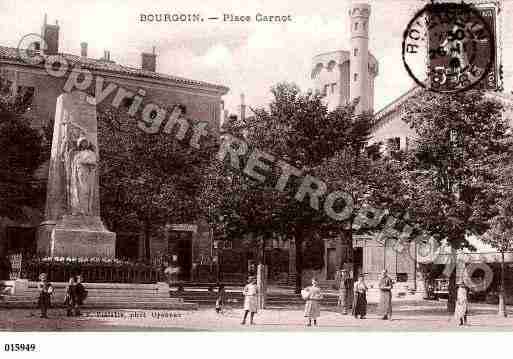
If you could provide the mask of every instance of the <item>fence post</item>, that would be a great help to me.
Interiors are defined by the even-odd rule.
[[[257,267],[257,279],[258,297],[257,295],[258,301],[258,305],[259,309],[264,309],[265,307],[267,283],[267,266],[263,265],[264,264],[259,264]]]

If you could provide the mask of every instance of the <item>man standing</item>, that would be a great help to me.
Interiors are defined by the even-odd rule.
[[[382,276],[379,282],[380,296],[379,311],[381,314],[383,320],[391,319],[392,315],[392,305],[391,301],[392,297],[391,292],[393,285],[392,279],[388,275],[386,268],[382,273]]]

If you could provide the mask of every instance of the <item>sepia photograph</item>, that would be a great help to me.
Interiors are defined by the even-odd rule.
[[[513,332],[513,0],[346,0],[321,2],[265,1],[208,1],[62,0],[36,1],[1,0],[0,7],[0,352],[8,355],[20,352],[42,352],[39,342],[53,333],[75,333],[76,341],[88,332],[119,333],[118,341],[130,341],[133,333],[202,332],[246,333],[248,341],[259,332],[296,333],[307,341],[344,332],[380,332],[399,341],[403,332],[446,332],[447,336],[480,332]],[[10,341],[10,335],[43,334]],[[199,334],[190,334],[191,346]]]

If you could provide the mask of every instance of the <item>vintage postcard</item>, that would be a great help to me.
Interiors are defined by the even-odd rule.
[[[450,331],[512,331],[513,325],[513,0],[377,0],[306,2],[283,0],[242,2],[234,1],[21,1],[0,1],[0,330],[7,335],[26,332],[227,331],[231,332]],[[2,340],[1,353],[38,351],[37,343]]]

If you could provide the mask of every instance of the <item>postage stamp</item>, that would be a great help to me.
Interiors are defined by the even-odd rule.
[[[433,91],[451,93],[467,90],[477,85],[487,77],[495,61],[495,46],[494,33],[490,25],[476,8],[470,4],[462,3],[430,3],[420,10],[410,22],[404,32],[403,49],[403,60],[407,71],[412,76],[416,83]],[[425,59],[424,65],[421,58]]]

